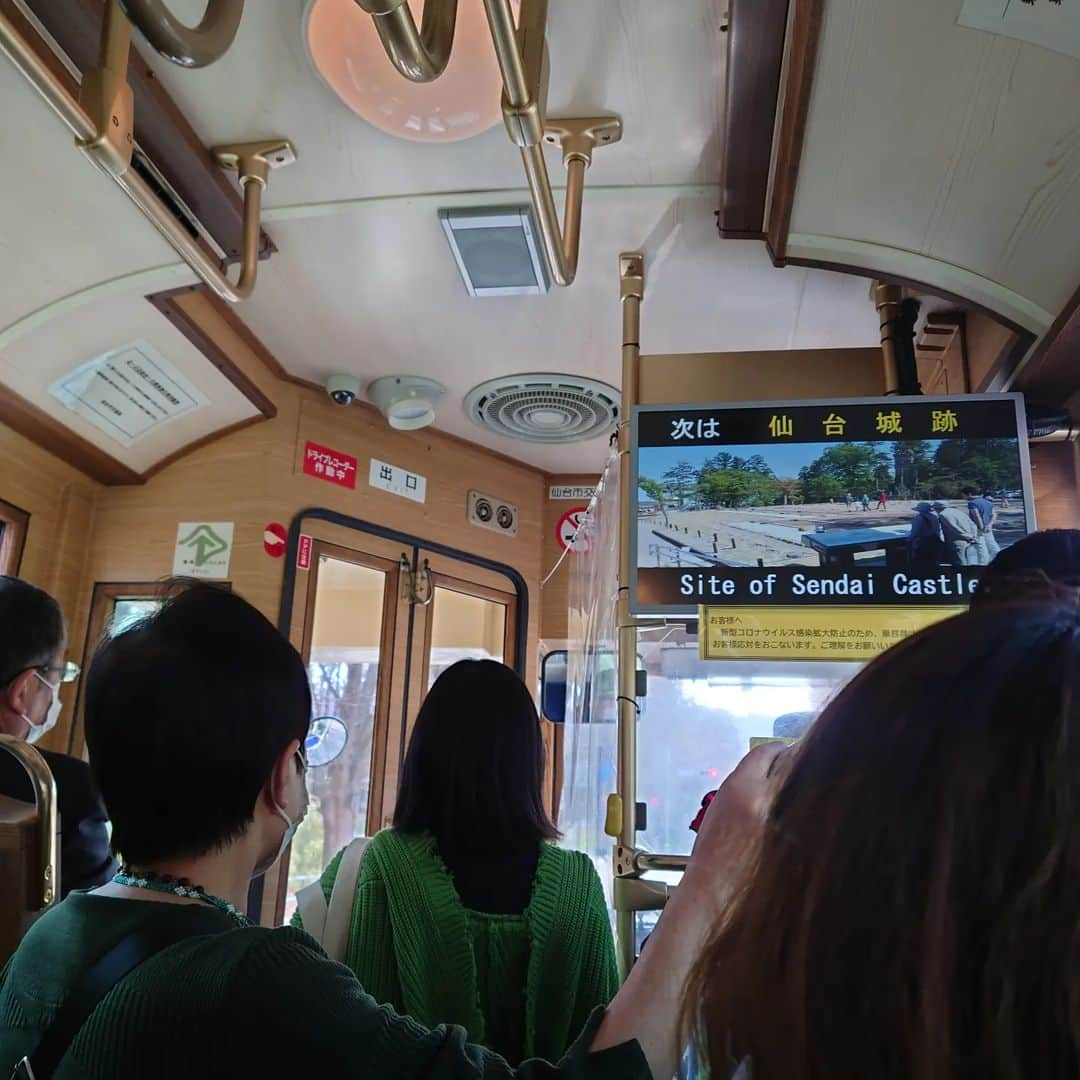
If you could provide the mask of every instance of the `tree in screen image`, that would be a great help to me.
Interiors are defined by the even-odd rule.
[[[665,528],[670,525],[666,503],[666,494],[664,486],[661,482],[640,476],[638,483],[639,489],[649,498],[655,501],[663,516]]]
[[[874,444],[848,443],[829,447],[814,461],[800,470],[799,477],[802,484],[804,499],[808,502],[828,502],[843,498],[848,493],[856,495],[884,490],[891,486],[888,482],[892,463],[888,455],[879,450]]]
[[[973,487],[984,493],[1021,488],[1020,464],[1015,441],[1008,439],[971,439],[957,438],[940,442],[935,452],[928,479],[929,493],[938,498],[961,498],[964,488]]]
[[[667,488],[676,500],[680,509],[682,508],[697,479],[697,473],[689,462],[681,461],[665,472],[663,478],[667,483]]]

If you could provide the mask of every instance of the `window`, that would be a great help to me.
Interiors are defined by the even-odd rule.
[[[0,499],[0,573],[10,575],[18,575],[24,549],[30,514]]]

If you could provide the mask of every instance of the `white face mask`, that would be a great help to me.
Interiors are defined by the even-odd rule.
[[[48,710],[45,719],[37,724],[24,714],[20,714],[22,719],[26,722],[29,728],[26,741],[31,744],[38,742],[44,735],[54,727],[58,721],[62,708],[62,703],[59,697],[59,683],[55,686],[47,681],[36,669],[33,673],[38,680],[53,692],[53,701]]]
[[[295,821],[290,818],[284,809],[272,800],[275,811],[286,824],[279,846],[273,857],[262,870],[264,871],[277,862],[293,839],[298,828],[306,816],[307,808],[306,801],[304,809]],[[298,750],[296,755],[300,760],[302,778],[306,773],[307,765],[302,756]],[[304,779],[305,789],[306,791],[306,779]]]

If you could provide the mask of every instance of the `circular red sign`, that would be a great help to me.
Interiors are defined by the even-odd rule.
[[[283,557],[286,547],[287,531],[282,524],[274,522],[265,526],[263,537],[264,549],[267,554],[274,558]]]
[[[588,543],[584,533],[578,535],[578,529],[588,512],[588,506],[579,506],[569,510],[560,517],[556,529],[556,535],[561,546],[572,554],[579,554],[587,551]]]

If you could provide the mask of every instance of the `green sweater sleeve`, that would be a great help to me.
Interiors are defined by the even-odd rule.
[[[492,1052],[466,1042],[463,1028],[441,1026],[429,1030],[371,999],[346,967],[330,963],[305,939],[286,929],[263,934],[249,949],[245,962],[234,969],[236,1000],[248,1006],[231,1010],[229,1046],[235,1050],[232,1075],[239,1075],[254,1062],[244,1056],[244,1047],[266,1047],[268,1032],[278,1032],[276,1058],[279,1067],[294,1062],[307,1077],[362,1077],[366,1080],[581,1080],[649,1080],[649,1067],[636,1041],[591,1054],[587,1051],[602,1017],[600,1010],[590,1019],[584,1032],[559,1065],[538,1061],[526,1062],[516,1069]]]
[[[612,927],[600,878],[591,863],[585,914],[586,930],[584,937],[586,944],[572,1019],[571,1033],[576,1036],[597,1008],[606,1006],[617,993],[619,985],[618,971]]]

